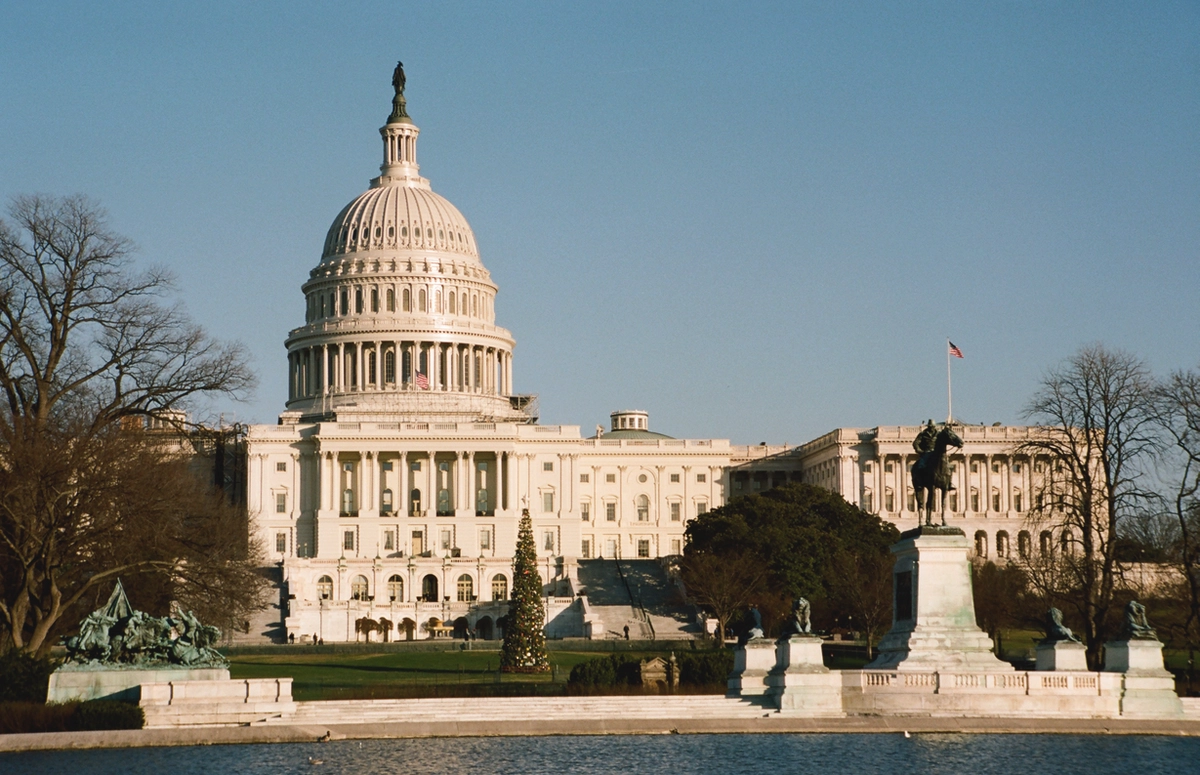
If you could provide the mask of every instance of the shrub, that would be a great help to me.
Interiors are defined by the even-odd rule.
[[[107,700],[94,700],[80,703],[67,723],[71,731],[98,730],[141,729],[145,722],[144,713],[141,707],[131,703]]]
[[[0,702],[44,703],[46,699],[49,676],[57,666],[56,661],[13,651],[0,656]]]
[[[683,652],[678,658],[680,673],[680,684],[687,686],[724,686],[733,667],[733,652],[727,648],[709,651]]]
[[[43,702],[0,702],[0,734],[13,734],[67,731],[69,718],[76,712],[77,703],[71,703],[47,705]]]
[[[610,687],[620,685],[640,685],[639,659],[626,655],[614,654],[589,660],[573,667],[568,679],[568,685],[576,687]]]

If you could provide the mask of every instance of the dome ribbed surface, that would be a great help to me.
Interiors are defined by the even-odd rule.
[[[465,218],[453,204],[428,188],[408,185],[385,185],[367,190],[351,202],[336,217],[327,234],[322,261],[352,253],[368,251],[410,250],[425,253],[439,253],[472,259],[476,264],[480,262],[473,233]]]

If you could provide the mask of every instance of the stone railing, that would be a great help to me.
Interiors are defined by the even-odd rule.
[[[937,671],[922,672],[911,671],[863,670],[843,672],[845,688],[858,688],[864,693],[883,691],[945,694],[959,692],[973,692],[1019,694],[1080,694],[1101,695],[1120,691],[1120,674],[1067,671],[1029,671],[1001,672]]]

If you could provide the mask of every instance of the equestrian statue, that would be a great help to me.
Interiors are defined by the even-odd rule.
[[[954,490],[946,453],[948,447],[961,449],[963,445],[962,439],[956,434],[950,424],[944,424],[939,428],[930,419],[912,444],[919,456],[911,471],[911,478],[916,500],[918,519],[924,514],[924,525],[933,525],[932,518],[935,501],[935,490],[940,491],[941,525],[946,526],[947,491]]]

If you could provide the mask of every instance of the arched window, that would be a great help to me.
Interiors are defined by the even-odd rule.
[[[457,579],[457,602],[471,602],[474,596],[473,587],[473,581],[470,575],[464,574]]]
[[[1020,531],[1018,537],[1018,551],[1021,559],[1029,559],[1031,552],[1031,537],[1029,531]]]
[[[393,490],[386,488],[381,492],[381,507],[384,512],[391,512],[393,509]]]
[[[347,488],[343,490],[342,499],[342,513],[348,515],[354,513],[354,494],[352,488]]]
[[[478,299],[478,295],[472,295],[471,306],[471,316],[477,317]]]
[[[649,521],[649,498],[643,494],[638,496],[636,501],[637,513],[637,518],[639,522],[645,522]]]
[[[327,575],[323,575],[318,579],[317,584],[318,597],[322,600],[330,600],[333,596],[333,581],[331,577]]]
[[[356,314],[362,314],[363,310],[363,292],[361,288],[355,288],[355,310]]]
[[[422,580],[422,599],[427,602],[438,602],[438,582],[437,577],[432,574],[428,574]]]
[[[986,532],[982,531],[977,531],[974,538],[975,546],[975,552],[976,556],[982,559],[986,559],[988,555],[988,538]]]
[[[508,599],[508,587],[507,578],[502,574],[496,574],[492,580],[492,601],[503,601]]]
[[[450,314],[456,314],[456,293],[452,289],[449,293],[448,302],[448,310]]]
[[[367,600],[368,596],[368,582],[365,576],[359,575],[352,580],[351,589],[351,599],[360,601]]]
[[[1074,544],[1072,531],[1068,529],[1063,531],[1060,538],[1061,542],[1062,553],[1065,555],[1069,555],[1074,553]]]
[[[386,300],[386,311],[391,312],[395,312],[395,294],[394,290],[390,288],[386,290],[385,302]]]
[[[368,377],[367,382],[370,384],[377,384],[377,364],[376,353],[373,349],[369,354],[368,359]]]
[[[1010,556],[1009,541],[1009,534],[1005,531],[999,531],[996,535],[996,554],[998,558],[1007,558]]]
[[[379,313],[379,296],[378,289],[372,288],[370,293],[371,297],[371,312],[375,313]]]
[[[395,376],[395,355],[393,351],[386,351],[384,358],[384,379],[386,383],[393,383],[396,381]]]
[[[406,288],[402,290],[402,311],[407,312],[411,311],[411,294],[409,289]]]
[[[442,305],[441,290],[434,290],[434,307],[433,311],[437,314],[442,314]]]
[[[411,489],[410,498],[410,510],[413,514],[421,511],[421,489]]]
[[[341,290],[341,305],[340,307],[341,315],[349,314],[349,295],[347,290]]]
[[[418,291],[418,311],[422,312],[426,312],[426,292],[423,288]]]
[[[1053,548],[1052,537],[1050,531],[1042,531],[1039,536],[1040,540],[1040,554],[1043,556],[1051,556]]]
[[[403,592],[404,586],[402,578],[398,575],[393,574],[389,578],[387,584],[389,600],[393,602],[403,602]]]

